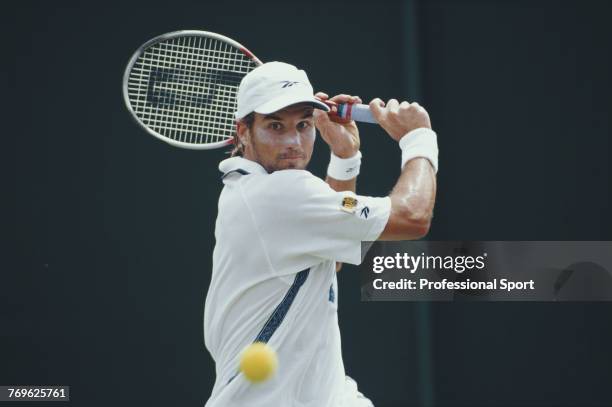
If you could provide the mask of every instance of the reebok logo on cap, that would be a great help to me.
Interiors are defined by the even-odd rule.
[[[284,88],[292,86],[299,83],[300,82],[294,81],[283,81],[284,85],[282,87]]]

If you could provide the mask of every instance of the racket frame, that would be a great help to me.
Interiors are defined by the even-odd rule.
[[[195,150],[204,150],[221,148],[233,144],[233,139],[231,138],[218,142],[197,144],[179,141],[163,136],[147,126],[137,115],[131,104],[128,93],[128,82],[133,67],[137,60],[144,52],[148,48],[154,44],[178,37],[195,36],[210,38],[224,42],[238,49],[259,66],[263,63],[251,52],[241,44],[232,39],[216,33],[198,30],[180,30],[163,34],[155,37],[142,44],[135,52],[130,59],[124,73],[122,87],[123,96],[125,104],[134,120],[151,135],[167,143],[176,147]]]

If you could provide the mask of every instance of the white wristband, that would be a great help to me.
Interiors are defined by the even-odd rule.
[[[354,156],[345,159],[338,157],[332,153],[331,154],[330,162],[326,173],[331,177],[337,180],[344,181],[355,178],[359,175],[362,155],[359,150]]]
[[[425,158],[429,160],[436,174],[438,170],[438,155],[437,136],[435,132],[428,128],[417,128],[419,129],[412,130],[400,139],[399,144],[402,151],[401,169],[411,159],[419,157]]]

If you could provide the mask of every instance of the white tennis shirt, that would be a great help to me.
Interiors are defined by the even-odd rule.
[[[361,241],[376,241],[386,225],[391,207],[391,199],[355,195],[351,192],[335,192],[321,179],[304,170],[282,170],[269,174],[258,163],[239,157],[232,157],[220,163],[224,186],[220,196],[216,223],[212,278],[205,304],[204,321],[205,344],[216,363],[216,382],[206,407],[265,406],[336,407],[354,405],[348,399],[355,396],[357,386],[346,379],[342,357],[337,311],[338,294],[335,267],[336,261],[354,264],[361,263]],[[267,382],[251,384],[238,372],[240,354],[245,347],[255,341],[267,342],[277,352],[279,364],[276,374]]]

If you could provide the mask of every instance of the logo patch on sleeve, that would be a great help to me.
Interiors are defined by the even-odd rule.
[[[353,213],[355,212],[357,207],[358,201],[357,199],[353,197],[348,196],[343,198],[342,202],[341,209],[342,210],[348,213]]]

